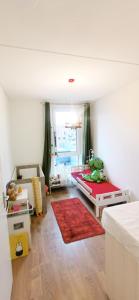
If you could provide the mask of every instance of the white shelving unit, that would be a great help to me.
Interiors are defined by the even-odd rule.
[[[29,206],[28,193],[27,189],[25,189],[17,196],[16,200],[16,204],[23,204],[24,202],[25,209],[24,206],[21,210],[8,212],[7,210],[8,224],[9,234],[16,234],[26,232],[28,233],[29,241],[29,246],[31,249],[31,232],[30,228],[31,226],[30,213],[29,215],[30,210]]]

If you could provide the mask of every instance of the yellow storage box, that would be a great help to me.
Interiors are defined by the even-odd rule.
[[[28,233],[26,232],[23,233],[10,235],[10,245],[11,259],[14,259],[28,255],[29,248],[29,244]]]

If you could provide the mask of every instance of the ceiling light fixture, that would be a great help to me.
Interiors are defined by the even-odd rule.
[[[71,78],[69,79],[68,80],[69,83],[74,83],[75,81],[75,79]]]

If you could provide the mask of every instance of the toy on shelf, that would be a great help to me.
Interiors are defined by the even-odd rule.
[[[19,186],[18,189],[18,194],[22,193],[23,190],[21,186]]]
[[[16,201],[17,196],[22,193],[23,190],[21,186],[17,187],[15,183],[11,181],[7,184],[6,189],[6,193],[8,197],[8,200],[11,201]]]
[[[98,157],[97,158],[94,154],[94,151],[91,149],[90,148],[89,155],[89,162],[88,162],[90,169],[92,173],[88,174],[84,174],[82,175],[85,180],[87,181],[98,182],[96,183],[106,182],[107,180],[106,176],[104,174],[104,164],[102,160]],[[91,152],[91,156],[90,154]]]
[[[6,190],[7,188],[7,192],[6,193],[9,198],[10,201],[15,201],[18,194],[18,191],[15,184],[16,183],[10,182],[7,184]]]
[[[29,206],[29,203],[27,203],[27,198],[25,190],[23,190],[21,186],[19,186],[17,187],[15,183],[11,181],[7,184],[6,189],[6,195],[7,193],[5,208],[6,206],[8,214],[17,213],[22,213],[27,210],[31,211],[31,207],[27,207]]]

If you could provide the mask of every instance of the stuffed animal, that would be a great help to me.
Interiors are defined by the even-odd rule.
[[[11,182],[10,182],[7,187],[7,195],[9,196],[9,200],[11,201],[15,201],[18,193],[16,187],[15,183]]]
[[[105,175],[104,174],[104,164],[102,160],[100,158],[96,157],[95,156],[93,151],[93,154],[89,161],[89,166],[92,173],[90,174],[84,174],[82,175],[85,180],[90,181],[96,182],[98,183],[102,182],[107,181],[107,179]]]
[[[97,182],[98,183],[106,181],[106,176],[104,174],[103,170],[95,170],[91,173],[90,177],[93,182]]]
[[[104,166],[103,162],[100,158],[93,156],[89,161],[89,166],[91,170],[92,171],[96,170],[100,170],[104,168]]]

